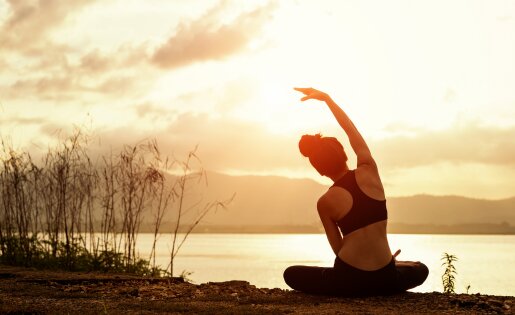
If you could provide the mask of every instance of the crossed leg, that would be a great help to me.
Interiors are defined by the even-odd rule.
[[[334,268],[325,267],[303,266],[289,266],[284,272],[283,276],[286,284],[292,288],[292,289],[312,294],[331,294],[335,292],[337,281]]]
[[[429,273],[429,270],[426,265],[418,261],[417,262],[411,261],[396,261],[395,264],[399,277],[399,287],[401,291],[405,291],[411,289],[420,285],[425,281]]]
[[[350,279],[342,278],[334,268],[326,267],[300,266],[290,266],[284,272],[284,279],[287,285],[296,290],[311,294],[336,295],[352,295],[358,287],[356,282],[359,278],[353,277]],[[400,293],[418,286],[422,284],[427,278],[429,271],[427,267],[422,262],[404,261],[395,261],[395,267],[397,275],[395,281],[393,278],[390,284],[390,289],[383,291],[386,293]]]

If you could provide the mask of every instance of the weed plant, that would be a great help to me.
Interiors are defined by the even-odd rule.
[[[441,259],[443,261],[442,266],[445,266],[445,270],[442,276],[442,281],[444,293],[451,294],[455,293],[455,276],[457,273],[454,263],[459,259],[455,255],[444,253]]]
[[[1,138],[0,161],[0,264],[79,271],[94,271],[131,273],[153,276],[174,276],[173,264],[174,259],[190,233],[210,211],[226,206],[229,201],[204,203],[197,201],[187,203],[187,186],[200,184],[198,180],[205,177],[195,150],[190,152],[185,162],[162,157],[155,139],[131,146],[126,144],[119,152],[102,156],[93,161],[88,150],[90,137],[77,128],[72,135],[61,140],[57,146],[50,148],[39,163],[34,162],[29,153],[16,151],[7,141]],[[156,242],[161,233],[162,220],[166,212],[171,213],[175,223],[171,235],[172,249],[168,266],[164,269],[156,264]],[[153,244],[149,259],[139,258],[136,243],[143,215],[153,216]],[[165,177],[165,172],[171,172],[174,167],[180,170],[180,175],[172,182]],[[191,216],[186,221],[184,213],[195,210]],[[180,240],[179,230],[187,231]],[[186,208],[185,203],[194,205]]]

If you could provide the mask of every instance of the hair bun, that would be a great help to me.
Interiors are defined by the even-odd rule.
[[[322,138],[321,134],[318,134],[314,135],[303,135],[300,140],[299,143],[299,149],[302,155],[306,157],[310,157],[311,156],[316,152],[317,152],[320,147],[321,143],[321,138]]]

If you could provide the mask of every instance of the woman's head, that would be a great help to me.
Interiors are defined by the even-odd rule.
[[[341,144],[335,137],[323,137],[319,134],[314,135],[303,135],[299,142],[299,149],[302,155],[309,158],[310,162],[313,166],[321,175],[331,177],[346,169],[347,167],[346,163],[347,157]]]

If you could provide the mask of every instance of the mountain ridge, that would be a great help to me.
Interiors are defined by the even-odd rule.
[[[225,200],[235,195],[233,202],[228,205],[228,209],[208,214],[200,224],[204,227],[208,227],[236,231],[240,229],[267,230],[281,231],[281,227],[296,229],[294,227],[314,227],[314,230],[320,230],[320,223],[316,209],[316,202],[329,186],[321,184],[310,178],[291,178],[272,175],[230,175],[209,171],[207,175],[208,186],[192,185],[188,195],[194,199],[203,194],[203,200]],[[511,230],[511,226],[515,226],[515,197],[500,199],[484,199],[453,195],[441,196],[426,194],[417,194],[411,196],[387,197],[389,217],[389,226],[407,228],[412,231],[419,227],[425,231],[438,227],[442,230],[453,231],[449,226],[460,226],[462,231],[495,231],[497,225],[502,231]],[[481,230],[480,225],[486,226]]]
[[[253,178],[257,179],[264,178],[272,178],[288,180],[295,181],[307,181],[324,187],[329,188],[329,186],[321,183],[311,178],[307,177],[292,177],[277,175],[271,175],[249,174],[228,174],[218,171],[211,171],[207,170],[206,172],[208,179],[212,176],[223,176],[239,178]],[[481,198],[473,197],[462,195],[451,194],[441,195],[425,193],[416,193],[418,194],[402,195],[395,195],[387,196],[387,198],[399,198],[422,197],[426,196],[431,197],[453,197],[471,199],[475,200],[498,201],[504,201],[509,200],[515,202],[515,195],[510,197],[498,198]]]

